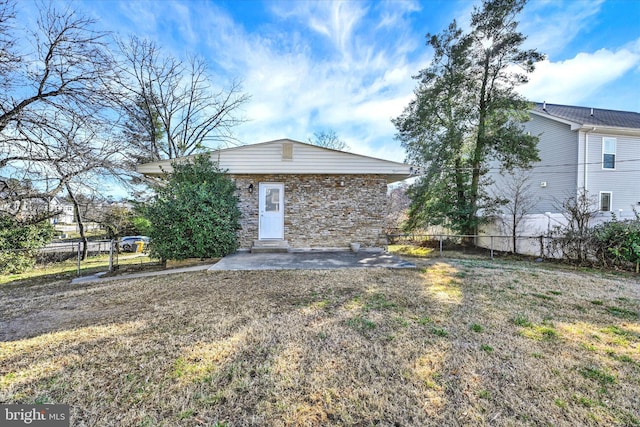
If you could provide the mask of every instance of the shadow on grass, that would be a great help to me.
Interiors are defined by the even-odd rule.
[[[4,319],[21,323],[24,331],[40,330],[29,338],[16,332],[0,345],[0,401],[29,404],[37,400],[71,404],[74,422],[98,426],[116,418],[122,425],[213,425],[225,422],[230,425],[474,425],[552,424],[557,425],[606,424],[632,425],[637,416],[636,396],[623,394],[638,381],[638,370],[628,359],[635,360],[638,341],[637,321],[613,316],[604,309],[613,305],[633,312],[639,303],[626,283],[613,293],[607,280],[588,285],[582,276],[563,276],[560,282],[553,273],[517,267],[503,269],[488,261],[464,260],[435,260],[420,271],[376,270],[215,272],[97,284],[58,294],[49,302],[27,292],[2,301],[19,306]],[[572,325],[582,325],[583,331],[571,331]]]

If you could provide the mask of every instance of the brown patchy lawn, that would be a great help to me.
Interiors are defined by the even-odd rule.
[[[188,274],[75,286],[62,281],[40,285],[0,287],[0,403],[65,403],[71,405],[72,425],[257,426],[429,426],[481,425],[640,426],[640,281],[632,277],[545,269],[538,264],[436,259],[424,261],[421,270],[365,270],[224,272]]]

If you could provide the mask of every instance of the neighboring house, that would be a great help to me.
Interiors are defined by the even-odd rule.
[[[640,208],[640,113],[538,103],[531,112],[531,120],[525,124],[525,130],[539,137],[538,147],[541,161],[533,165],[532,177],[535,194],[539,201],[534,213],[557,212],[555,200],[562,200],[585,189],[589,195],[595,197],[602,212],[615,212],[627,216],[632,213],[633,208]]]
[[[640,113],[583,107],[537,103],[531,112],[531,120],[524,124],[525,131],[539,138],[538,146],[540,159],[528,173],[530,180],[529,196],[535,201],[525,224],[520,231],[524,236],[544,233],[554,226],[563,223],[564,218],[559,209],[561,202],[586,190],[601,213],[595,221],[609,220],[614,212],[618,218],[633,218],[633,209],[640,210]],[[490,175],[496,181],[493,187],[495,195],[505,189],[504,178],[495,172]],[[499,230],[489,228],[484,232],[498,234]],[[512,200],[513,195],[501,194]]]
[[[378,249],[387,245],[384,230],[387,201],[387,185],[410,177],[414,170],[410,165],[324,148],[288,139],[273,141],[219,150],[211,153],[211,157],[236,183],[241,219],[241,229],[238,233],[239,249],[244,250],[273,246],[294,249],[348,249],[351,243],[359,243],[363,249]],[[150,176],[161,176],[163,171],[171,172],[171,160],[138,165],[138,172]]]
[[[75,222],[74,209],[73,204],[64,201],[57,197],[55,197],[50,200],[48,208],[50,212],[61,212],[49,220],[53,224],[71,224]]]
[[[51,224],[64,223],[74,223],[74,216],[73,205],[64,201],[55,196],[48,199],[34,198],[27,198],[22,200],[9,203],[0,203],[0,211],[4,211],[21,218],[40,217],[45,216]]]

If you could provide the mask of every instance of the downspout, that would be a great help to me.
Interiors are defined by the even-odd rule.
[[[588,169],[588,146],[589,140],[588,136],[589,132],[592,132],[596,130],[596,127],[592,127],[592,128],[586,131],[585,132],[585,138],[584,161],[584,166],[583,170],[584,174],[583,183],[583,189],[586,193],[587,189]]]

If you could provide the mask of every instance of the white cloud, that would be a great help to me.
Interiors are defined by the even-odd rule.
[[[422,8],[419,2],[415,1],[406,0],[401,2],[395,1],[380,2],[378,5],[382,10],[380,13],[380,18],[376,28],[379,29],[386,27],[393,29],[396,29],[406,24],[405,18],[406,14],[420,11]]]
[[[306,141],[318,129],[332,129],[351,146],[352,152],[402,161],[405,152],[394,139],[395,129],[389,119],[398,115],[409,101],[416,82],[410,77],[427,64],[422,30],[415,31],[409,16],[420,8],[418,3],[409,1],[371,3],[353,2],[294,2],[272,2],[268,6],[274,15],[273,20],[253,27],[244,21],[235,21],[227,11],[217,5],[196,3],[162,2],[151,8],[128,2],[119,3],[121,16],[127,16],[131,31],[153,39],[170,53],[180,56],[195,52],[208,59],[221,84],[232,78],[242,79],[244,92],[251,96],[251,101],[243,107],[243,114],[249,121],[236,128],[234,132],[241,142],[250,143],[285,137]]]
[[[519,89],[521,94],[533,101],[544,101],[563,104],[579,104],[597,92],[604,86],[614,81],[640,65],[640,39],[614,52],[606,49],[601,49],[592,53],[578,53],[575,57],[564,61],[554,62],[547,60],[540,62],[531,76],[529,83]]]
[[[311,2],[275,3],[272,10],[278,16],[304,24],[314,31],[328,38],[337,50],[344,55],[349,55],[354,31],[361,20],[367,13],[366,3],[354,2],[325,2]]]
[[[534,48],[543,53],[552,57],[561,52],[577,36],[593,25],[593,21],[600,11],[601,6],[604,0],[572,1],[537,1],[529,2],[523,11],[520,20],[520,31],[529,36],[524,45],[528,48]]]
[[[326,24],[315,23],[307,3],[295,3],[297,10],[277,10],[278,16],[286,20],[303,19],[288,23],[289,44],[284,45],[278,40],[279,34],[262,31],[258,34],[246,31],[227,16],[216,14],[214,29],[207,41],[210,51],[221,53],[216,58],[228,71],[241,73],[246,91],[253,98],[245,110],[250,121],[237,129],[238,136],[244,142],[250,143],[284,137],[289,137],[305,141],[318,129],[332,129],[349,144],[353,152],[368,155],[381,155],[392,160],[403,161],[404,151],[393,138],[396,131],[389,119],[398,115],[409,101],[415,83],[411,78],[426,62],[424,56],[420,56],[417,62],[410,63],[405,55],[415,48],[420,39],[402,37],[392,40],[384,39],[385,46],[364,30],[355,30],[363,12],[356,3],[326,4],[322,2],[312,4],[319,17],[330,16]],[[312,49],[310,35],[314,33],[324,35],[335,48],[334,55],[319,56]],[[315,26],[312,33],[307,28]]]

